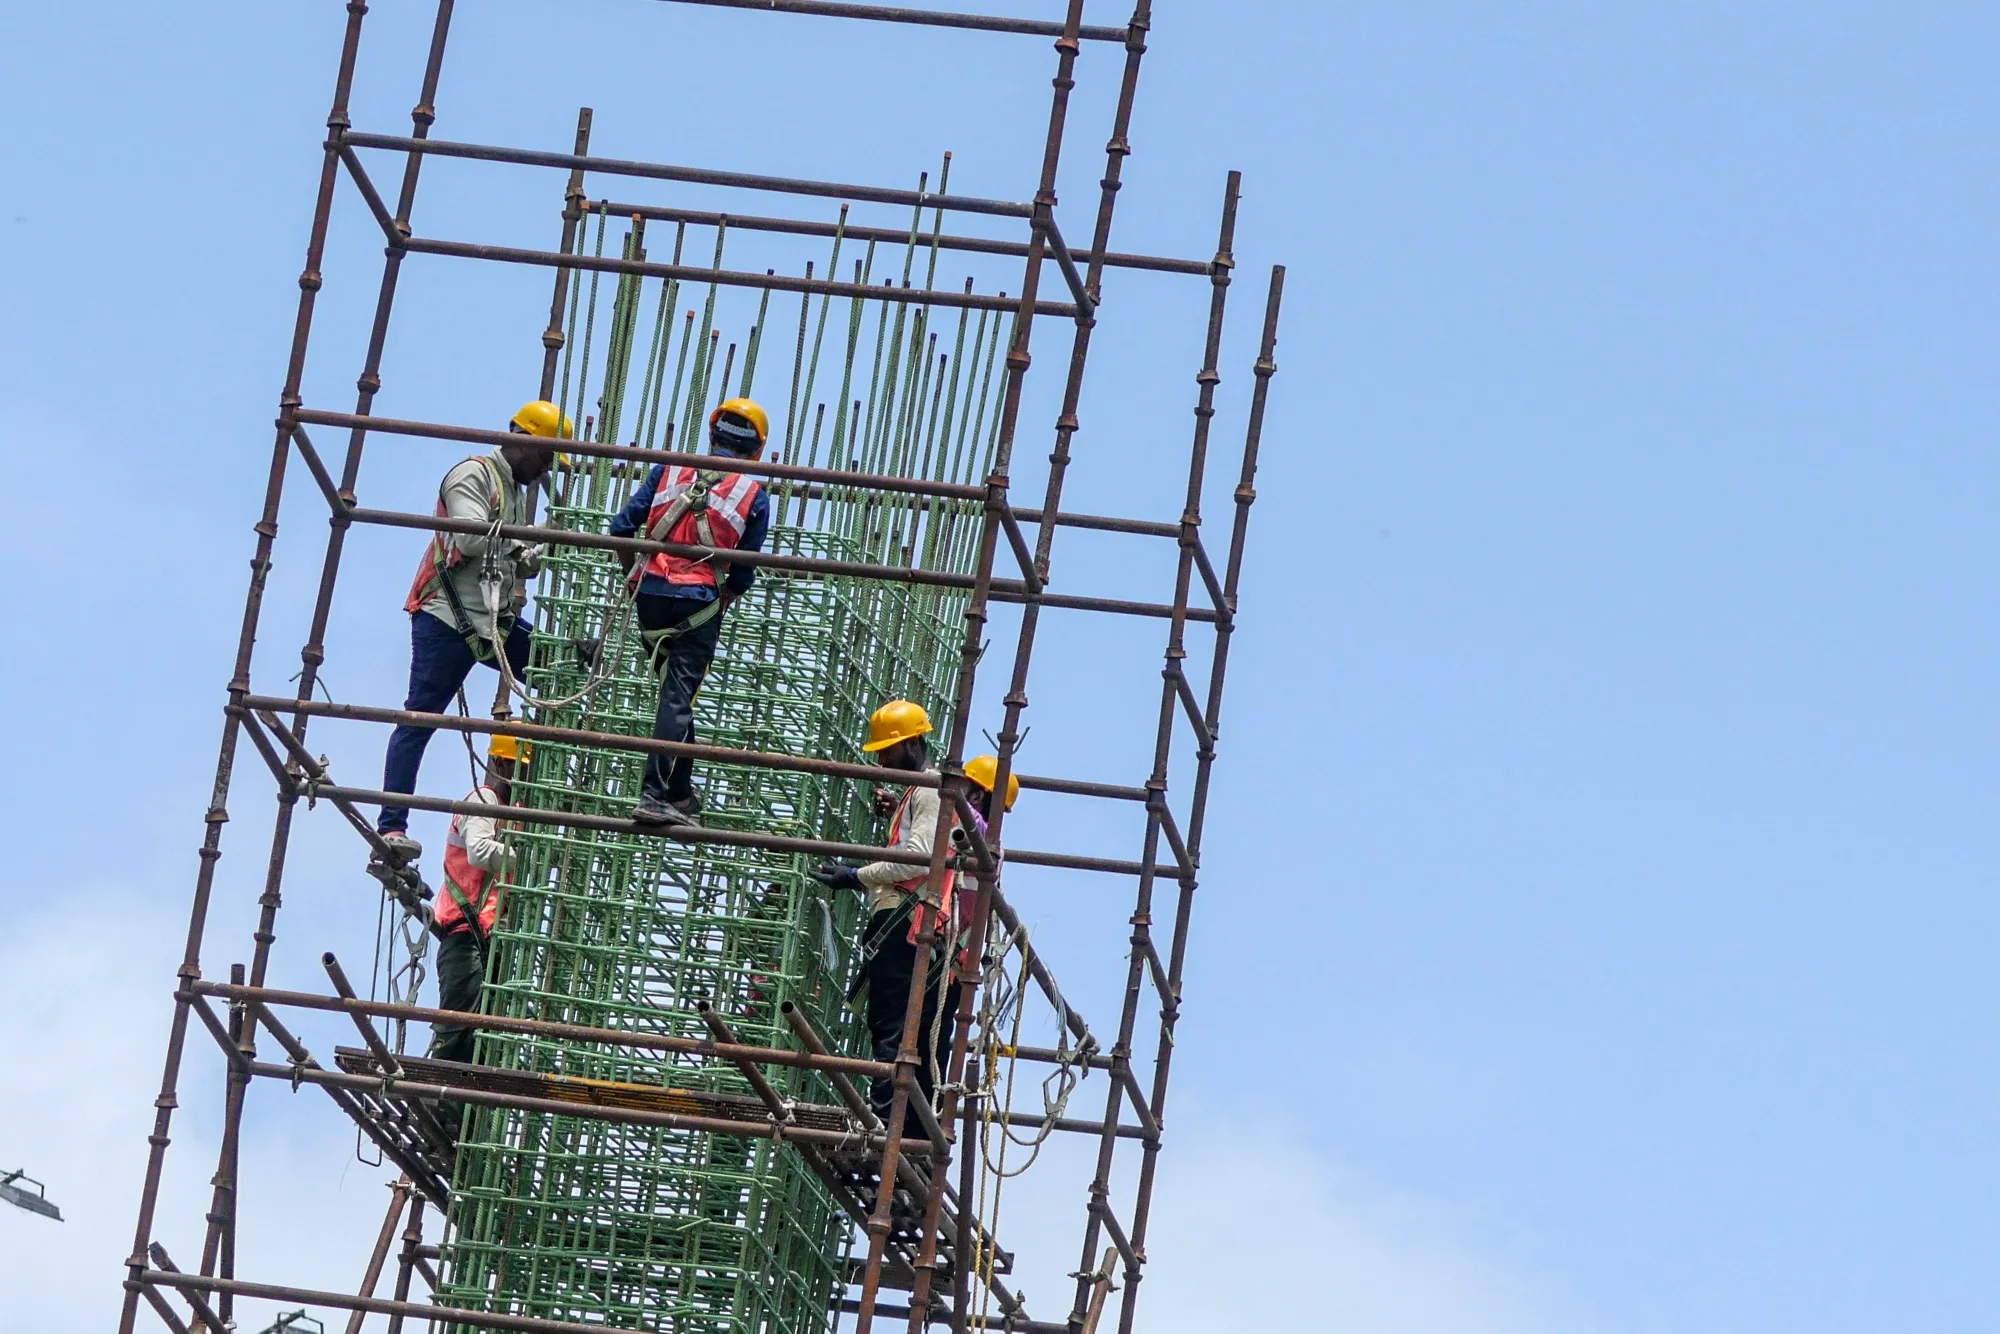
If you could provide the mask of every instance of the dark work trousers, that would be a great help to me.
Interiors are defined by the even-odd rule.
[[[437,957],[439,1008],[460,1011],[478,1011],[485,962],[471,929],[460,929],[445,936],[439,943]],[[470,1064],[474,1058],[475,1029],[441,1024],[434,1027],[431,1054],[438,1059]]]
[[[409,692],[404,707],[410,711],[443,712],[469,675],[477,659],[465,641],[452,627],[426,611],[412,612],[412,647]],[[388,743],[383,784],[385,792],[414,793],[423,754],[434,729],[404,724],[395,728]],[[522,680],[528,667],[530,642],[527,626],[517,619],[506,639],[506,654],[516,680]],[[378,832],[406,831],[408,823],[407,808],[385,806],[378,815]],[[498,663],[486,663],[496,670]]]
[[[725,613],[719,611],[702,624],[669,640],[665,652],[653,738],[659,740],[691,742],[695,739],[692,705],[712,662]],[[678,803],[692,797],[692,760],[684,756],[673,759],[657,755],[649,758],[643,781],[642,794]],[[708,600],[641,593],[636,600],[636,612],[642,628],[649,631],[675,627],[712,605]]]
[[[873,1060],[893,1064],[900,1048],[918,947],[908,941],[909,909],[906,905],[871,914],[863,939],[867,942],[882,942],[867,963],[867,1021],[872,1040]],[[934,949],[926,977],[922,1024],[918,1038],[918,1084],[936,1110],[930,1052],[940,1075],[948,1075],[959,989],[949,983],[949,953]],[[891,1079],[878,1077],[870,1085],[871,1109],[886,1123],[894,1091]],[[921,1123],[912,1115],[906,1116],[904,1134],[922,1135]]]

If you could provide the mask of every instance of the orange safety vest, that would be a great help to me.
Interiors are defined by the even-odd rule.
[[[476,906],[477,935],[482,942],[491,933],[500,908],[501,887],[500,880],[470,863],[465,828],[468,814],[454,815],[449,829],[444,858],[444,868],[447,879],[445,893],[439,896],[433,914],[437,927],[446,932],[459,929],[465,921],[466,908]],[[497,794],[483,784],[467,800],[487,799],[498,805]]]
[[[455,534],[436,532],[425,549],[405,604],[405,612],[418,612],[442,582],[446,572],[463,563],[464,555],[450,540]],[[489,455],[471,456],[484,467],[491,490],[489,503],[502,519],[506,519],[506,489],[498,466]],[[448,518],[441,485],[436,508],[436,518]],[[460,633],[469,633],[470,626],[461,626]],[[447,478],[459,465],[446,473]]]
[[[644,536],[653,541],[731,549],[740,546],[760,485],[755,479],[739,473],[724,473],[681,466],[664,470],[649,512]],[[659,576],[674,585],[715,587],[717,561],[658,552],[632,573],[633,588],[647,575]]]
[[[941,936],[947,935],[953,917],[956,870],[948,866],[941,873],[935,909],[937,930]],[[906,788],[893,816],[888,836],[888,847],[899,846],[902,819],[915,787]],[[928,906],[919,898],[912,912],[912,920],[906,939],[914,945],[923,929]],[[927,871],[895,884],[897,888],[914,897],[920,893],[928,877]]]

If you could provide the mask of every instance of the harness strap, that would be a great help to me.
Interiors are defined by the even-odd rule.
[[[667,656],[675,639],[706,624],[721,612],[724,600],[718,595],[697,612],[675,625],[659,629],[641,630],[641,640],[647,646],[649,666],[656,675],[664,674]]]
[[[448,874],[444,879],[444,885],[453,900],[458,904],[464,921],[473,938],[476,949],[483,961],[487,945],[487,937],[479,922],[477,913],[455,881]]]
[[[433,585],[442,590],[453,615],[454,627],[478,662],[487,663],[495,662],[495,643],[477,632],[449,575],[452,565],[446,553],[448,537],[439,533],[432,542],[432,575],[420,591],[420,596],[427,598]],[[505,519],[505,483],[498,466],[489,454],[474,456],[485,472],[491,489],[489,504]],[[506,618],[506,630],[502,631],[499,615],[495,617],[495,632],[502,637],[511,632],[514,617],[510,611]],[[444,484],[440,482],[439,511],[444,512]]]

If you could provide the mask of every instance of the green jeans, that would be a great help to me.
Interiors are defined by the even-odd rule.
[[[445,936],[439,943],[437,962],[440,1008],[449,1010],[478,1011],[485,962],[471,929],[462,929]],[[440,1024],[434,1027],[431,1055],[438,1059],[462,1063],[473,1062],[476,1029]]]

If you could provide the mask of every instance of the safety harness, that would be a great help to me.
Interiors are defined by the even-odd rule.
[[[663,543],[683,518],[693,513],[696,533],[702,546],[713,548],[717,545],[708,510],[710,492],[726,475],[718,470],[697,470],[691,483],[674,497],[660,516],[646,531],[647,540]],[[728,564],[712,551],[696,563],[707,563],[712,567],[718,595],[699,611],[673,626],[641,631],[641,638],[647,648],[649,665],[656,676],[664,674],[674,640],[706,624],[720,613],[723,607],[721,585],[728,572]],[[634,564],[632,585],[635,591],[646,574],[644,564]]]
[[[442,589],[452,614],[454,628],[480,663],[492,663],[495,659],[495,641],[479,634],[448,572],[463,562],[463,555],[450,542],[447,533],[435,534],[430,547],[428,577],[421,577],[409,596],[409,609],[415,611],[438,589]],[[496,461],[489,454],[474,457],[486,473],[490,488],[489,504],[498,516],[505,517],[506,482]],[[495,634],[502,642],[511,632],[515,618],[511,611],[494,613]],[[449,471],[440,486],[438,516],[446,517],[445,488],[450,476]]]

